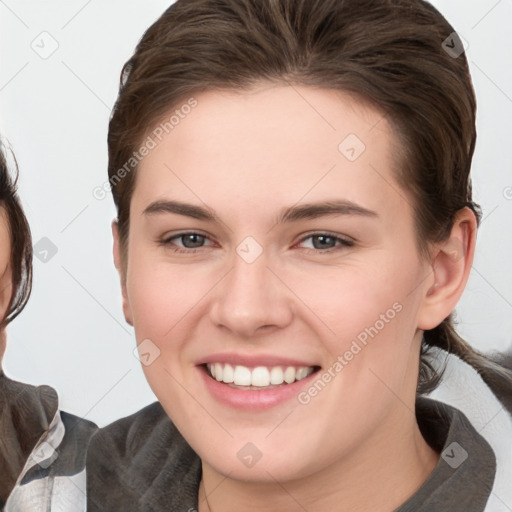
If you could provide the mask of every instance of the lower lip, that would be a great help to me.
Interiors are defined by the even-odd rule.
[[[213,397],[219,402],[230,407],[250,411],[258,411],[268,409],[276,406],[292,398],[296,398],[302,389],[307,386],[317,373],[315,372],[303,379],[290,384],[284,384],[275,388],[259,390],[244,390],[231,387],[224,383],[219,382],[210,376],[204,366],[199,366],[198,369],[201,374],[207,388]]]

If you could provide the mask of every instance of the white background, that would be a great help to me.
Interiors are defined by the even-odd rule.
[[[107,181],[107,123],[116,97],[120,70],[146,28],[165,10],[170,1],[77,0],[62,2],[54,0],[0,0],[0,130],[13,146],[20,168],[20,192],[36,243],[45,236],[57,247],[57,254],[44,263],[35,257],[33,294],[25,311],[8,330],[8,347],[3,366],[9,377],[34,384],[48,384],[57,389],[63,409],[102,425],[136,411],[155,399],[133,354],[135,341],[132,328],[126,324],[122,315],[118,278],[112,262],[110,223],[116,214],[110,196],[98,201],[91,191]],[[484,220],[479,233],[479,244],[470,282],[458,309],[461,333],[480,350],[510,349],[512,342],[512,77],[510,33],[512,22],[511,0],[437,0],[433,2],[469,44],[467,51],[478,101],[478,141],[473,168],[475,198],[483,207]],[[43,48],[47,51],[58,44],[55,53],[43,60],[31,46]]]

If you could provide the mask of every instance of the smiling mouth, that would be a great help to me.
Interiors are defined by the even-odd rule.
[[[230,387],[245,390],[267,390],[291,384],[307,377],[321,368],[317,366],[275,366],[271,367],[263,366],[259,366],[252,368],[240,365],[234,365],[218,362],[220,363],[209,363],[204,366],[207,373],[211,378]]]

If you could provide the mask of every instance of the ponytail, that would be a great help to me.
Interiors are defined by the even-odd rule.
[[[458,335],[454,327],[452,314],[434,329],[425,331],[421,353],[421,358],[418,394],[427,394],[437,387],[442,378],[444,367],[440,370],[435,367],[430,356],[431,348],[436,347],[456,356],[466,363],[473,367],[507,410],[512,414],[512,369],[505,367],[498,358],[494,360],[476,350]]]

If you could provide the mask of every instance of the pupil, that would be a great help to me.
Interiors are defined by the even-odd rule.
[[[319,249],[327,247],[325,246],[332,247],[332,242],[334,241],[333,237],[321,235],[318,235],[313,238],[313,244],[316,249]],[[315,242],[319,241],[320,243],[318,244]]]
[[[190,234],[188,235],[184,235],[182,238],[183,245],[188,248],[193,248],[200,247],[202,244],[204,240],[204,236],[195,234]]]

